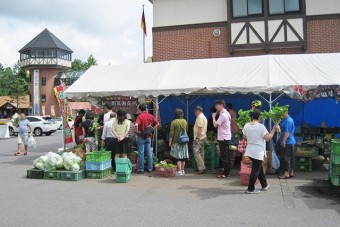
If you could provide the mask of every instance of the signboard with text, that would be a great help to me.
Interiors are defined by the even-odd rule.
[[[138,98],[129,97],[115,96],[113,97],[107,97],[101,98],[102,104],[104,107],[106,103],[107,104],[110,106],[116,111],[120,109],[124,110],[125,111],[130,114],[136,114],[137,112],[139,101],[138,103]]]

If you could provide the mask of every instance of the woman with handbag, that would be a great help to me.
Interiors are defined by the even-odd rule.
[[[176,119],[171,122],[170,130],[169,145],[171,149],[170,155],[176,159],[177,161],[177,176],[181,176],[185,175],[185,161],[189,158],[188,145],[189,139],[187,134],[188,128],[187,121],[183,118],[184,114],[182,109],[176,109],[175,112],[175,118]]]

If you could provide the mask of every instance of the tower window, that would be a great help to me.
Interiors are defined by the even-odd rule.
[[[232,0],[232,13],[233,17],[243,17],[259,15],[263,15],[263,11],[262,0]]]
[[[41,81],[42,86],[46,86],[46,77],[42,77],[42,83]]]
[[[269,13],[270,15],[274,15],[290,13],[295,13],[300,12],[300,0],[268,0],[269,6]]]

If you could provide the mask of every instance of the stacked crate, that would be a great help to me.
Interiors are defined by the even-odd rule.
[[[296,166],[296,170],[303,171],[311,172],[312,170],[312,157],[296,157],[296,161],[295,166]]]
[[[116,160],[116,181],[119,183],[125,183],[129,182],[131,178],[132,168],[132,164],[128,158],[120,158]]]
[[[103,151],[99,152],[96,152],[86,153],[86,164],[85,162],[86,168],[86,178],[98,179],[102,179],[108,177],[112,175],[112,165],[111,152],[109,151]]]
[[[333,186],[340,186],[340,140],[333,140],[332,143],[331,149],[330,168],[329,167],[330,172],[329,173],[331,182]]]

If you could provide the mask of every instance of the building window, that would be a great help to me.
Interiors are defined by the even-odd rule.
[[[262,0],[232,0],[232,13],[233,17],[245,17],[250,16],[263,15],[263,9]]]
[[[42,81],[41,84],[42,86],[46,86],[46,77],[42,77]]]
[[[41,97],[41,101],[42,103],[46,103],[46,94],[42,94]]]
[[[300,12],[300,0],[268,0],[269,6],[269,14],[272,15],[285,14],[292,13],[296,13]]]

